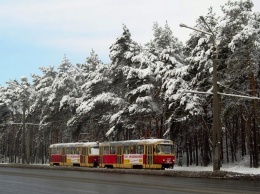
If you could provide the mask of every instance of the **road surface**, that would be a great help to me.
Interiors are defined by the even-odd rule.
[[[260,185],[258,181],[223,180],[217,179],[184,178],[176,177],[143,175],[125,174],[120,174],[108,172],[96,172],[74,171],[42,169],[0,167],[0,194],[50,194],[121,194],[170,194],[174,193],[185,194],[204,194],[202,193],[213,194],[239,194],[243,193],[250,194],[259,194],[260,190]]]

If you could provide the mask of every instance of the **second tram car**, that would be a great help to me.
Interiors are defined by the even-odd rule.
[[[97,142],[85,142],[83,143],[59,143],[50,145],[49,151],[50,153],[50,165],[52,166],[56,165],[57,166],[79,166],[94,167],[98,166],[99,160],[99,143]]]

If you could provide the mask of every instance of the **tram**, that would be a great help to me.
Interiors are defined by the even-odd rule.
[[[50,145],[49,151],[50,153],[50,166],[76,166],[95,167],[99,166],[101,168],[123,168],[128,169],[132,168],[137,169],[158,169],[173,168],[174,164],[175,156],[173,150],[173,143],[171,140],[161,139],[141,139],[137,140],[115,141],[110,142],[106,142],[98,143],[100,142],[70,143],[59,143]]]
[[[97,167],[99,162],[99,143],[97,142],[85,142],[81,143],[59,143],[50,145],[49,149],[50,157],[50,166],[78,166],[93,167]]]

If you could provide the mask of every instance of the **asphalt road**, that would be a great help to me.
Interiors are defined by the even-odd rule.
[[[226,193],[231,194],[241,194],[239,193],[249,194],[260,193],[260,186],[259,181],[209,179],[191,178],[143,175],[109,173],[103,172],[69,171],[63,170],[41,169],[20,168],[0,167],[0,194],[55,194],[113,194],[170,194],[174,193],[187,194],[201,194],[205,193],[209,194],[213,193],[218,194],[222,194]]]

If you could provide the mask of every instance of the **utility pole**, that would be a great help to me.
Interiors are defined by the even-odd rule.
[[[22,122],[22,164],[26,163],[25,162],[25,127],[26,129],[25,122],[25,114],[26,108],[25,103],[25,99],[23,99],[23,107]]]
[[[190,27],[184,24],[180,24],[180,27],[183,27],[191,29],[211,36],[213,40],[213,46],[212,50],[213,54],[212,56],[213,66],[213,171],[219,171],[221,165],[220,161],[221,149],[221,135],[220,116],[220,103],[219,105],[220,100],[218,94],[217,75],[217,53],[215,35],[214,33],[208,25],[205,20],[201,15],[200,18],[205,24],[209,30],[211,32],[208,32],[198,29]]]
[[[215,41],[215,36],[213,36],[213,147],[214,151],[213,156],[213,171],[218,171],[220,170],[221,162],[220,164],[221,146],[221,136],[220,127],[221,129],[220,122],[220,106],[219,102],[220,98],[218,94],[217,74],[217,57]]]

